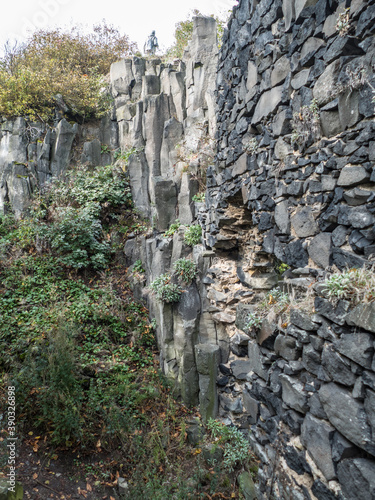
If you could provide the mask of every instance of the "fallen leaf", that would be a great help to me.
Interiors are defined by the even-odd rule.
[[[32,477],[34,480],[37,479],[38,475],[38,473],[34,473]]]
[[[92,488],[90,484],[88,482],[86,485],[86,490],[91,492],[92,490]]]

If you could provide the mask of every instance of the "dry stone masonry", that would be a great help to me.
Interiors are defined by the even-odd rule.
[[[241,1],[234,11],[220,52],[217,79],[217,158],[207,173],[206,214],[200,218],[206,230],[206,245],[216,253],[206,275],[211,279],[207,292],[216,320],[229,349],[222,346],[218,377],[220,417],[247,430],[254,449],[260,459],[258,499],[375,499],[374,356],[375,306],[360,305],[353,309],[346,300],[333,304],[328,300],[321,285],[325,270],[369,266],[374,262],[375,172],[374,71],[375,65],[374,2],[294,1],[263,0],[259,2]],[[285,325],[264,320],[260,329],[248,329],[247,321],[257,302],[277,284],[284,291],[309,298],[304,309],[295,307]],[[277,272],[281,264],[288,267],[281,282]],[[336,28],[340,18],[347,29]]]

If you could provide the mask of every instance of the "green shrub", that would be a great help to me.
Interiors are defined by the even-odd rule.
[[[205,200],[205,193],[199,193],[197,194],[192,197],[192,201],[197,202],[204,202]]]
[[[180,279],[187,284],[190,284],[197,275],[197,269],[195,264],[191,259],[182,258],[177,260],[174,264],[173,268],[174,272],[177,276]]]
[[[109,109],[110,97],[107,91],[104,76],[108,73],[111,63],[134,52],[135,48],[126,35],[121,35],[119,30],[109,25],[105,21],[100,25],[94,26],[92,34],[84,34],[81,27],[74,27],[65,32],[60,29],[37,30],[20,49],[10,49],[8,44],[6,53],[0,61],[0,114],[8,117],[17,116],[28,116],[48,121],[53,119],[56,106],[63,112],[76,119],[83,121],[93,117],[100,117]]]
[[[231,471],[237,466],[243,465],[251,459],[249,440],[235,427],[229,427],[216,420],[210,418],[207,423],[207,427],[217,444],[222,447],[224,455],[223,467]]]
[[[202,229],[200,225],[191,225],[193,226],[188,226],[185,231],[184,238],[185,244],[186,242],[189,246],[193,246],[200,243],[201,241],[202,233]]]
[[[173,236],[174,233],[177,232],[181,225],[178,219],[174,222],[176,223],[172,223],[167,231],[165,231],[164,236],[165,237],[169,237]]]
[[[149,286],[158,299],[166,303],[174,303],[179,301],[181,296],[182,290],[178,284],[171,282],[172,277],[167,274],[163,274],[156,278]]]
[[[58,260],[65,265],[76,269],[85,268],[91,265],[95,269],[103,268],[107,265],[111,250],[109,243],[103,239],[103,232],[101,223],[97,216],[100,209],[100,204],[93,203],[81,208],[65,207],[61,207],[56,210],[55,219],[51,224],[45,225],[39,229],[39,236],[48,240],[54,253],[58,256]]]

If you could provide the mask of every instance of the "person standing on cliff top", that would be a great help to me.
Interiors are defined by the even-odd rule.
[[[144,53],[147,55],[154,55],[156,51],[156,50],[159,46],[158,45],[158,41],[156,36],[155,35],[155,31],[152,31],[151,35],[148,38],[144,46]]]

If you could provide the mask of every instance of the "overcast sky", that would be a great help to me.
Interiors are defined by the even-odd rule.
[[[238,2],[234,0],[183,0],[181,3],[177,0],[54,0],[9,0],[0,17],[0,48],[9,39],[23,41],[29,32],[38,28],[70,26],[79,23],[90,27],[104,18],[108,23],[113,24],[137,43],[140,50],[151,31],[155,30],[161,48],[166,48],[173,44],[173,35],[176,23],[187,18],[188,14],[195,8],[199,9],[202,13],[208,15],[212,14],[222,16]]]

